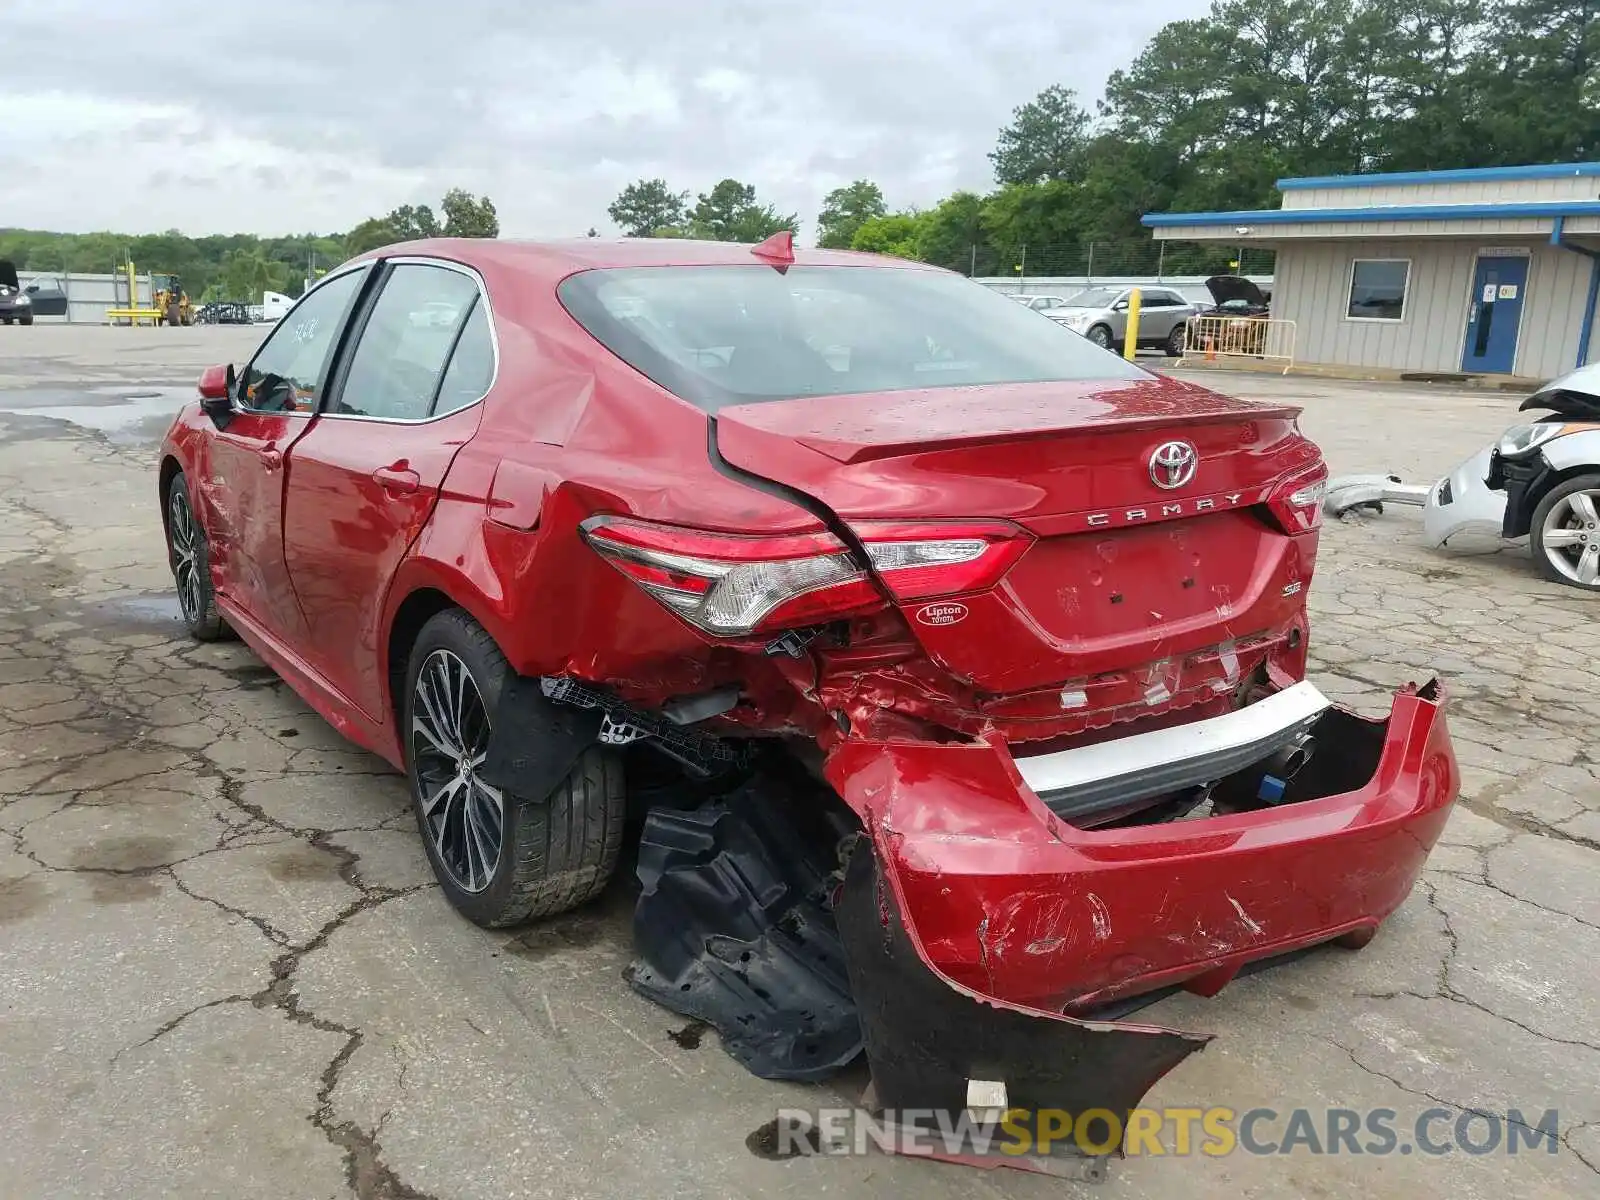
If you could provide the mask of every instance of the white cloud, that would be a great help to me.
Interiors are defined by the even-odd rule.
[[[1202,14],[1207,0],[1151,0],[1106,20],[1106,6],[1081,0],[880,0],[870,7],[841,0],[547,0],[541,6],[470,0],[441,5],[415,0],[170,0],[159,6],[109,5],[88,0],[6,0],[6,71],[0,82],[0,210],[7,224],[70,230],[229,232],[339,231],[402,203],[433,202],[452,185],[491,195],[508,236],[565,236],[608,225],[604,208],[628,180],[657,175],[695,193],[730,175],[755,185],[761,198],[811,223],[825,191],[859,176],[876,179],[893,205],[930,204],[957,186],[986,188],[995,133],[1014,108],[1051,83],[1066,83],[1092,101],[1111,70],[1128,63],[1162,22]]]

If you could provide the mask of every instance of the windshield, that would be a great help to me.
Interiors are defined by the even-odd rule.
[[[1103,289],[1089,289],[1076,294],[1065,302],[1066,306],[1076,308],[1095,309],[1108,308],[1122,295],[1119,291]]]
[[[802,397],[974,385],[1143,377],[1143,372],[984,286],[944,272],[893,268],[796,266],[782,273],[762,264],[753,266],[602,269],[575,274],[560,284],[559,297],[577,321],[602,344],[656,383],[710,413],[728,405]]]

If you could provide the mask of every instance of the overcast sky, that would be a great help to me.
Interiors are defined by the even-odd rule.
[[[955,188],[990,185],[989,149],[1013,108],[1057,81],[1097,98],[1109,71],[1128,64],[1163,22],[1203,14],[1208,0],[856,0],[159,0],[0,0],[0,225],[76,231],[339,232],[405,202],[435,203],[450,185],[492,196],[506,236],[566,236],[613,231],[604,209],[628,181],[656,175],[695,193],[729,175],[755,185],[761,198],[800,215],[809,241],[821,196],[858,176],[878,180],[891,206],[931,203]]]

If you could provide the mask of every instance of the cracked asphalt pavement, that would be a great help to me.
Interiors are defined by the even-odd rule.
[[[818,1088],[762,1083],[625,985],[631,903],[624,885],[582,913],[511,933],[486,933],[455,917],[432,884],[398,776],[343,742],[240,644],[196,645],[182,635],[162,547],[153,473],[155,440],[204,364],[248,357],[255,329],[0,329],[0,1127],[0,1197],[454,1197],[1059,1196],[1578,1197],[1600,1190],[1600,761],[1600,663],[1592,649],[1598,602],[1539,580],[1525,554],[1496,548],[1442,555],[1420,547],[1420,512],[1402,509],[1328,528],[1312,598],[1314,678],[1331,696],[1376,713],[1396,685],[1439,671],[1450,687],[1465,793],[1419,890],[1366,951],[1322,953],[1236,982],[1217,998],[1171,997],[1140,1018],[1220,1035],[1151,1093],[1153,1105],[1396,1110],[1402,1138],[1427,1109],[1561,1112],[1558,1153],[1142,1157],[1115,1164],[1104,1188],[876,1156],[768,1161],[745,1146],[778,1109],[853,1102],[864,1078]],[[1388,470],[1430,481],[1515,421],[1516,399],[1492,394],[1238,375],[1202,377],[1241,395],[1295,400],[1337,472]]]

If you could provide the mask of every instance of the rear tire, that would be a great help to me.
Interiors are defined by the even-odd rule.
[[[185,474],[180,471],[170,481],[164,502],[169,565],[173,572],[183,619],[190,636],[202,642],[221,640],[231,635],[231,629],[219,613],[210,574],[209,549],[204,529],[193,511]]]
[[[492,637],[464,611],[454,609],[439,613],[424,626],[412,648],[406,678],[401,731],[414,810],[429,862],[449,902],[468,919],[485,928],[501,928],[575,909],[600,893],[613,876],[621,847],[626,811],[622,769],[616,757],[598,748],[588,749],[549,797],[526,797],[492,788],[477,777],[488,743],[490,715],[513,672]]]

